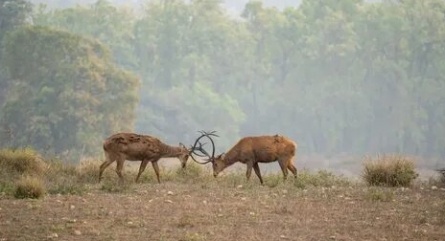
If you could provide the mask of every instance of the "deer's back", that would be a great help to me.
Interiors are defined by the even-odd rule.
[[[275,135],[268,136],[259,136],[245,137],[240,140],[231,150],[235,156],[236,154],[242,163],[251,158],[255,158],[259,162],[271,162],[275,161],[280,158],[284,158],[294,156],[297,146],[295,142],[288,138],[283,136]]]
[[[133,133],[119,133],[113,135],[109,137],[104,141],[103,148],[105,152],[116,155],[122,155],[128,160],[137,160],[154,158],[160,155],[160,147],[161,141],[154,137],[146,135],[141,135]]]

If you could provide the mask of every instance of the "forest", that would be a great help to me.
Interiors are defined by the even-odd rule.
[[[137,7],[117,5],[105,0],[99,0],[93,3],[60,8],[54,8],[21,0],[0,0],[0,148],[14,148],[29,146],[41,152],[66,156],[73,162],[84,156],[101,156],[102,141],[114,132],[129,131],[157,136],[164,141],[175,145],[180,142],[191,145],[200,130],[215,130],[218,134],[217,151],[225,151],[241,137],[251,135],[282,134],[298,142],[298,155],[316,154],[325,156],[385,153],[403,153],[422,157],[426,161],[439,159],[445,155],[445,3],[441,0],[386,0],[379,2],[356,0],[304,0],[297,6],[280,9],[264,5],[258,1],[249,1],[239,16],[234,16],[218,1],[194,0],[172,0],[144,1]]]

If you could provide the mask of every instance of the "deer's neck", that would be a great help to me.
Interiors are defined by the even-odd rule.
[[[177,157],[182,153],[182,149],[180,147],[176,147],[165,144],[163,144],[162,147],[162,151],[163,155],[162,156],[167,158],[170,157]]]
[[[230,151],[226,153],[224,157],[224,161],[227,166],[232,165],[237,162],[239,161],[239,157],[237,153],[234,151],[230,150]]]

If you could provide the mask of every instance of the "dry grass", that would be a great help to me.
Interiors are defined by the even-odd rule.
[[[6,171],[11,175],[23,175],[21,174],[37,175],[41,176],[46,171],[47,166],[38,153],[33,150],[28,148],[18,149],[14,150],[10,149],[4,149],[0,150],[0,165],[4,171]]]
[[[17,182],[14,194],[14,197],[21,199],[25,198],[29,198],[33,199],[42,198],[45,194],[45,187],[43,182],[39,177],[24,176]]]
[[[400,186],[407,186],[411,185],[412,181],[418,177],[418,175],[415,170],[414,160],[408,157],[402,155],[398,155],[380,155],[374,158],[370,157],[365,158],[363,176],[364,180],[370,185],[381,186],[391,186],[395,187]]]

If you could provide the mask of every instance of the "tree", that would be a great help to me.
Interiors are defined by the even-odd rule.
[[[49,151],[57,153],[68,153],[77,154],[70,156],[71,161],[80,155],[92,155],[101,149],[101,142],[105,136],[116,131],[131,130],[135,115],[137,79],[134,75],[116,67],[111,61],[111,56],[108,49],[97,41],[62,31],[41,27],[30,26],[21,28],[11,33],[5,40],[5,55],[2,62],[6,67],[15,83],[8,94],[6,102],[2,109],[3,114],[0,123],[5,129],[11,130],[12,138],[1,142],[14,146],[22,146],[29,145],[41,151]]]
[[[2,41],[5,35],[10,31],[24,24],[33,6],[28,1],[20,0],[0,0],[0,60],[2,57]],[[0,65],[0,107],[3,104],[7,91],[9,87],[10,83],[9,79],[5,70]],[[0,129],[0,133],[4,130]]]

